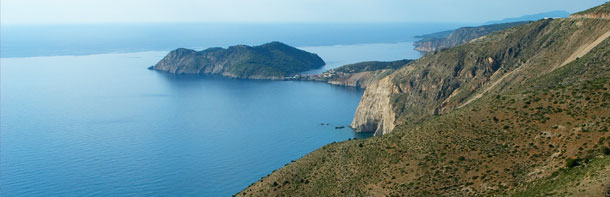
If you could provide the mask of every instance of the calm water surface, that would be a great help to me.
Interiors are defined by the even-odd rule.
[[[330,69],[349,64],[366,61],[391,61],[405,59],[418,59],[422,54],[414,49],[412,42],[400,42],[396,43],[382,43],[368,44],[346,45],[321,46],[303,47],[298,47],[301,49],[318,54],[322,58],[325,60],[326,64],[323,68],[305,72],[305,74],[314,74],[321,73]]]
[[[164,56],[168,52],[141,52],[137,53],[18,58],[0,58],[0,196],[91,196],[170,195],[229,196],[284,165],[328,143],[370,136],[356,133],[349,129],[335,129],[334,126],[348,126],[364,91],[314,82],[280,81],[255,81],[228,79],[213,77],[176,77],[145,69]],[[329,64],[326,70],[345,62],[373,58],[365,55],[367,51],[387,50],[388,45],[312,47],[306,49],[320,54]],[[375,58],[379,60],[403,59],[394,56],[407,56],[411,53],[397,52]],[[363,55],[349,56],[359,51]],[[319,123],[329,123],[328,127]]]

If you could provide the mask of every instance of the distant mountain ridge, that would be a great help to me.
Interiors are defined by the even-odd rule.
[[[474,27],[464,27],[454,30],[445,31],[422,35],[414,37],[421,40],[414,42],[415,49],[421,52],[430,52],[452,47],[467,43],[475,39],[485,36],[489,34],[519,25],[546,18],[562,18],[569,17],[570,13],[566,11],[552,11],[548,12],[512,18],[508,18],[498,21],[490,21],[483,24],[485,25]]]
[[[490,34],[496,32],[519,25],[529,23],[527,21],[523,22],[517,22],[497,24],[487,25],[475,27],[464,27],[457,29],[453,31],[446,31],[423,35],[416,37],[421,39],[421,40],[414,42],[415,49],[421,52],[430,52],[453,47],[469,42],[473,40]]]
[[[211,48],[201,51],[196,51],[189,49],[180,48],[172,51],[155,65],[150,67],[150,69],[166,72],[178,75],[193,74],[213,74],[236,78],[259,79],[282,79],[309,70],[321,68],[326,63],[316,54],[310,53],[276,41],[258,46],[253,47],[244,45],[231,46],[226,49],[220,48]]]
[[[525,21],[535,21],[546,18],[562,18],[569,17],[570,13],[566,11],[560,10],[555,10],[557,11],[553,11],[535,14],[521,16],[521,17],[510,18],[506,18],[501,20],[495,21],[489,21],[484,23],[484,25],[489,25],[493,24],[506,23],[516,22]]]

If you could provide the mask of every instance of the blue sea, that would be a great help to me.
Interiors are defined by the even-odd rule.
[[[349,125],[363,93],[362,89],[334,86],[319,82],[248,80],[230,79],[213,76],[175,76],[145,69],[157,62],[173,48],[182,47],[201,49],[212,46],[227,46],[237,44],[261,44],[268,41],[278,40],[318,54],[328,63],[326,67],[309,73],[318,73],[344,64],[373,60],[393,60],[418,58],[420,54],[412,49],[413,36],[457,27],[462,24],[423,25],[419,24],[361,24],[326,25],[214,24],[136,24],[105,24],[101,25],[2,26],[0,58],[0,196],[230,196],[277,169],[324,145],[354,138],[368,138],[370,134],[356,133],[349,128],[339,129],[334,127]]]

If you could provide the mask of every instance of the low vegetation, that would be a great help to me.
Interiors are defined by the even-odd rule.
[[[508,196],[602,196],[607,194],[610,183],[610,55],[610,37],[593,45],[608,32],[609,20],[595,18],[574,18],[570,19],[547,19],[492,34],[486,38],[461,46],[432,53],[393,72],[388,78],[392,80],[390,104],[399,124],[389,134],[362,140],[351,140],[327,145],[261,179],[242,191],[237,196]],[[566,61],[574,54],[580,54],[572,61]],[[365,94],[375,92],[369,88]],[[590,47],[590,51],[580,51]]]
[[[334,72],[345,73],[354,73],[381,70],[390,69],[394,70],[399,68],[409,63],[414,60],[400,60],[396,61],[388,61],[390,62],[374,61],[362,62],[358,63],[345,65],[335,69],[333,69]]]

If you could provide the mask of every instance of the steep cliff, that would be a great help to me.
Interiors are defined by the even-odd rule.
[[[236,196],[513,196],[604,196],[609,192],[610,178],[610,62],[610,20],[599,18],[579,18],[544,20],[509,29],[457,47],[429,54],[417,61],[409,64],[367,88],[355,119],[356,127],[372,131],[383,130],[384,136],[329,144],[255,182]],[[395,127],[391,133],[386,132],[388,127]],[[393,120],[393,126],[387,126],[388,120]]]
[[[497,94],[513,89],[522,89],[529,81],[538,77],[542,74],[550,72],[585,54],[592,48],[609,36],[608,30],[610,25],[607,19],[582,19],[549,19],[523,25],[518,28],[510,29],[489,36],[471,43],[442,51],[428,54],[408,67],[401,68],[388,77],[392,84],[384,86],[393,90],[389,104],[395,117],[384,117],[390,113],[380,112],[376,114],[360,112],[370,107],[364,106],[359,106],[354,120],[395,120],[393,125],[400,123],[415,123],[427,116],[441,114],[473,101],[484,95],[492,93]],[[354,121],[352,127],[359,131],[377,132],[388,133],[393,126],[371,129],[370,125],[380,124],[360,121]],[[368,98],[376,95],[365,93],[362,104],[375,105],[364,101],[373,100]],[[383,91],[370,88],[365,91],[378,92]],[[376,118],[362,117],[371,116]]]
[[[153,69],[179,75],[186,74],[214,74],[236,78],[267,79],[282,79],[304,71],[320,68],[325,65],[324,61],[315,54],[300,50],[279,42],[272,42],[270,43],[253,47],[243,45],[233,46],[226,49],[220,48],[211,48],[201,51],[196,51],[182,48],[172,51],[155,65],[150,68]]]
[[[359,131],[364,131],[373,132],[377,135],[381,135],[388,131],[394,130],[395,124],[395,113],[389,105],[392,93],[395,93],[392,87],[393,87],[389,77],[386,77],[369,86],[370,91],[365,91],[357,109],[357,112],[350,126],[351,127]]]
[[[449,32],[442,32],[426,35],[418,36],[423,39],[415,42],[414,43],[415,49],[422,52],[430,52],[443,49],[449,48],[469,42],[473,40],[489,34],[519,25],[524,24],[529,22],[513,22],[511,23],[507,23],[488,25],[476,27],[465,27]]]

